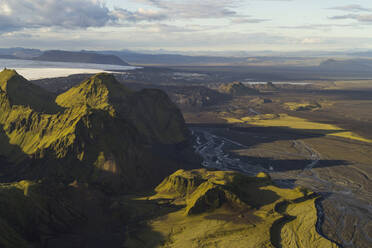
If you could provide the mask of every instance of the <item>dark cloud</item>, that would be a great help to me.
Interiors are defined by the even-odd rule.
[[[177,0],[133,0],[148,5],[151,9],[139,9],[135,11],[117,7],[112,10],[107,7],[102,0],[34,0],[30,1],[20,0],[0,0],[0,33],[10,32],[25,29],[52,28],[79,29],[85,29],[91,27],[101,27],[109,25],[125,25],[125,23],[152,22],[157,22],[165,20],[202,18],[223,18],[227,17],[244,18],[232,9],[236,6],[237,0],[206,0],[202,1],[198,0],[181,1]],[[250,22],[257,23],[263,21],[262,19],[246,19],[245,22]]]
[[[20,0],[0,0],[0,20],[1,24],[0,28],[0,32],[4,32],[18,30],[26,28],[60,27],[67,28],[77,28],[100,27],[105,26],[107,23],[116,21],[116,17],[112,16],[108,8],[98,0],[34,0],[30,1]]]

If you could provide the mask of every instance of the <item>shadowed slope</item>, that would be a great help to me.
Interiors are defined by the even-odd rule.
[[[11,70],[5,69],[0,74],[0,93],[3,98],[5,94],[11,106],[17,105],[28,106],[36,111],[41,112],[54,113],[61,109],[54,103],[55,96],[51,93],[43,89],[38,86],[34,85],[29,82],[24,78],[18,74],[15,70]]]
[[[45,178],[70,182],[76,179],[107,186],[105,190],[129,190],[153,185],[157,183],[165,176],[179,168],[179,163],[171,164],[169,158],[153,153],[151,146],[165,145],[174,146],[187,141],[188,134],[181,113],[163,92],[148,90],[140,92],[131,92],[117,82],[112,75],[103,73],[95,76],[57,97],[56,102],[66,109],[54,114],[46,114],[33,109],[33,104],[27,105],[15,105],[11,103],[10,95],[0,91],[0,122],[3,126],[4,132],[9,139],[9,143],[0,144],[5,147],[11,145],[20,147],[17,155],[10,149],[1,149],[0,154],[17,165],[28,164],[32,166],[22,166],[22,173],[16,172],[20,178]],[[4,89],[9,86],[13,77],[20,78],[14,71],[4,71],[3,81]],[[29,101],[38,100],[39,92],[29,97]]]
[[[61,106],[70,108],[83,105],[87,105],[92,108],[107,111],[114,117],[129,120],[150,143],[156,142],[168,144],[180,143],[186,140],[188,133],[186,129],[182,115],[174,103],[172,103],[166,94],[159,90],[151,89],[147,89],[137,92],[133,92],[128,89],[117,81],[114,76],[106,73],[102,73],[96,75],[85,81],[81,84],[72,88],[66,92],[61,94],[57,97],[56,102]]]

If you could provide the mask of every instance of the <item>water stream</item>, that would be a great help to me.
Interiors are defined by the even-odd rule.
[[[372,206],[358,201],[354,196],[350,188],[322,179],[313,168],[316,167],[321,159],[321,154],[312,148],[303,141],[299,140],[293,140],[293,145],[307,154],[305,159],[311,162],[304,166],[304,170],[299,170],[296,175],[291,174],[291,179],[296,179],[290,181],[285,179],[285,175],[280,179],[274,181],[276,185],[280,187],[291,188],[302,185],[315,192],[318,192],[322,197],[316,201],[316,206],[318,217],[316,228],[317,232],[322,236],[329,239],[322,231],[322,227],[325,216],[322,204],[322,200],[326,198],[330,198],[334,201],[337,208],[343,210],[355,209],[361,206],[372,215]],[[222,170],[231,170],[238,171],[245,174],[253,176],[260,172],[265,172],[275,176],[276,172],[273,167],[266,168],[258,164],[243,161],[232,154],[227,152],[225,148],[242,149],[248,149],[249,147],[232,140],[219,136],[213,133],[213,129],[197,127],[192,127],[191,131],[195,139],[194,149],[203,159],[203,166],[207,168],[212,168]],[[352,242],[343,241],[344,247],[355,247]],[[363,215],[356,210],[355,214],[363,223]],[[296,181],[295,185],[292,181]]]

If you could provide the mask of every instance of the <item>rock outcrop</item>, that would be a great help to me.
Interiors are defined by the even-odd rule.
[[[222,93],[228,94],[230,95],[237,96],[254,95],[259,94],[259,91],[253,88],[249,87],[245,85],[240,82],[231,82],[233,83],[224,84],[219,87],[219,91]]]

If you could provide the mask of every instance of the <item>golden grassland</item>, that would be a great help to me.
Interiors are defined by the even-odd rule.
[[[335,125],[315,122],[310,121],[306,119],[292,116],[285,114],[263,114],[265,115],[260,115],[249,117],[235,118],[237,117],[221,117],[229,123],[235,124],[236,123],[267,127],[286,127],[294,129],[299,129],[311,132],[324,134],[328,136],[338,137],[348,139],[369,143],[372,143],[372,140],[365,138],[359,136],[351,131],[345,130]]]

